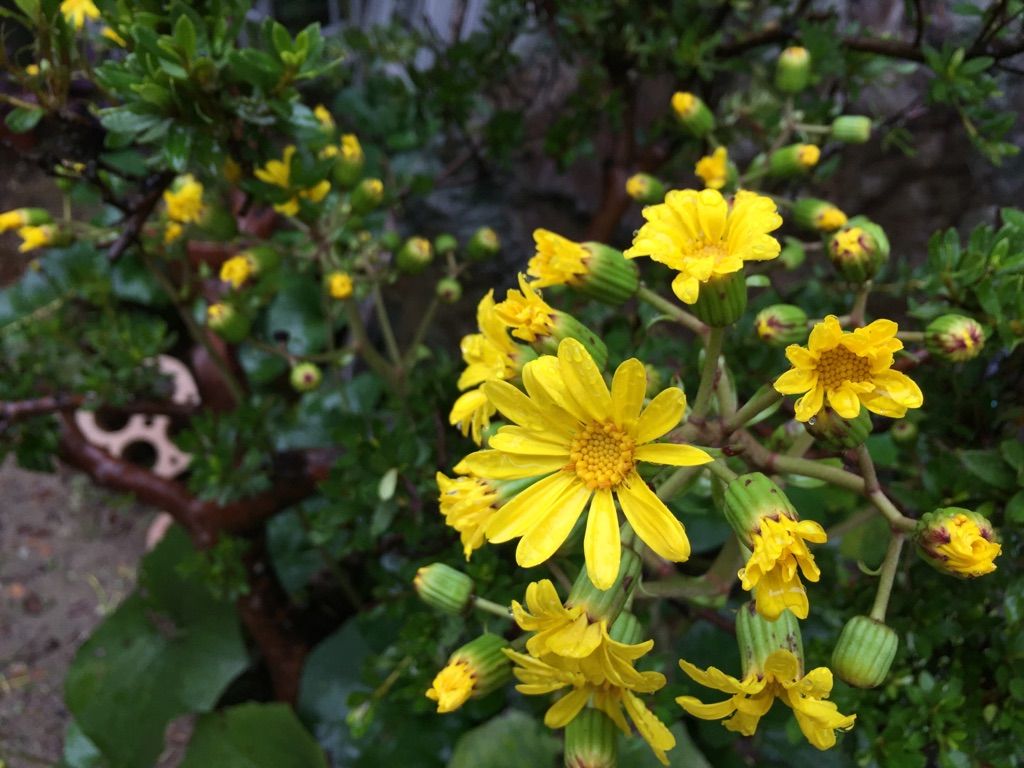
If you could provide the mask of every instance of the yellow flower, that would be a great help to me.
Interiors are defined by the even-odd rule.
[[[22,253],[41,248],[46,247],[54,243],[58,234],[57,226],[50,224],[43,225],[27,226],[22,227],[17,230],[17,234],[23,239],[18,249]]]
[[[675,92],[671,100],[671,105],[676,114],[682,118],[691,116],[699,109],[700,101],[694,94],[687,92]]]
[[[966,576],[975,577],[987,574],[996,570],[994,559],[1001,554],[1001,545],[989,538],[985,538],[976,521],[962,513],[957,513],[943,525],[949,539],[932,544],[930,548],[931,557],[942,559],[942,568]]]
[[[851,227],[843,231],[837,232],[833,235],[832,246],[836,256],[845,259],[858,257],[866,253],[862,240],[863,230],[858,227]]]
[[[235,289],[239,288],[251,277],[253,270],[253,263],[250,257],[241,253],[227,260],[222,264],[219,275],[220,279],[224,282],[228,283]]]
[[[186,174],[178,179],[173,188],[165,191],[163,197],[167,210],[168,217],[174,221],[182,223],[196,222],[201,219],[204,211],[203,200],[203,185],[190,174]]]
[[[635,692],[648,693],[659,690],[665,683],[665,677],[657,672],[636,672],[631,663],[650,649],[651,641],[626,648],[643,650],[635,652],[625,666],[632,674],[627,684],[620,684],[609,678],[593,679],[582,669],[583,661],[551,654],[537,658],[507,650],[505,654],[517,664],[513,671],[520,684],[515,688],[525,695],[542,695],[569,688],[547,711],[543,720],[546,726],[553,729],[564,728],[589,704],[605,713],[626,735],[632,735],[625,714],[629,715],[638,732],[647,743],[662,764],[669,765],[665,752],[675,746],[675,738],[668,729],[637,696]]]
[[[271,159],[262,167],[253,171],[256,178],[268,184],[285,189],[290,189],[290,169],[292,160],[297,148],[293,145],[289,145],[284,148],[282,160]]]
[[[628,178],[626,182],[626,191],[628,196],[634,199],[638,199],[646,196],[650,187],[648,182],[649,176],[645,174],[638,173]]]
[[[24,70],[25,74],[30,77],[35,77],[39,75],[41,70],[38,64],[33,63],[26,66]]]
[[[318,104],[313,111],[314,115],[323,128],[330,130],[334,130],[335,124],[333,117],[328,109],[323,104]]]
[[[512,335],[527,342],[534,342],[539,337],[549,336],[552,331],[555,312],[543,299],[540,294],[526,281],[526,277],[520,272],[518,279],[520,290],[508,289],[506,300],[495,306],[495,313],[501,321],[511,328]]]
[[[60,6],[60,11],[68,23],[77,30],[83,27],[87,19],[97,19],[101,15],[99,10],[92,0],[63,0]]]
[[[516,601],[511,602],[513,615],[521,629],[534,633],[528,640],[526,647],[531,655],[538,658],[550,653],[564,657],[577,659],[587,657],[597,649],[603,640],[602,626],[605,622],[591,622],[583,606],[564,607],[551,580],[543,580],[529,584],[526,591],[526,608]]]
[[[585,559],[592,583],[601,590],[611,586],[618,572],[621,552],[616,500],[638,536],[659,555],[674,562],[688,559],[691,550],[683,526],[635,470],[638,461],[689,467],[713,461],[711,456],[694,446],[652,442],[677,426],[685,411],[686,397],[677,387],[664,390],[641,411],[647,384],[646,368],[634,357],[617,367],[610,391],[586,347],[571,337],[560,342],[557,356],[543,356],[525,365],[521,374],[528,395],[506,382],[493,379],[482,386],[485,395],[515,426],[504,426],[489,441],[490,449],[468,455],[455,470],[493,479],[516,479],[539,475],[547,475],[501,507],[486,529],[488,540],[498,543],[520,538],[516,553],[518,565],[531,568],[547,560],[563,543],[586,508],[590,507],[584,540]]]
[[[840,417],[848,419],[859,416],[861,404],[874,413],[893,418],[902,418],[909,408],[919,408],[923,403],[923,396],[917,385],[903,373],[890,369],[894,361],[893,354],[904,346],[896,337],[897,324],[889,320],[877,320],[865,327],[847,333],[842,330],[836,317],[830,315],[812,329],[807,348],[791,344],[786,350],[786,356],[794,367],[775,380],[774,388],[782,394],[805,394],[795,402],[796,419],[805,423],[821,410],[827,397],[828,404]]]
[[[341,152],[338,146],[332,144],[325,147],[320,151],[319,156],[320,159],[328,159],[336,157]]]
[[[330,192],[331,186],[330,181],[324,180],[314,186],[299,192],[300,196],[314,203],[320,202]]]
[[[169,221],[166,225],[164,231],[164,243],[169,244],[178,239],[183,234],[183,228],[180,223],[173,221]]]
[[[484,479],[467,476],[449,478],[439,471],[435,478],[440,491],[439,500],[440,510],[445,519],[446,524],[459,532],[466,560],[470,559],[472,552],[484,545],[484,528],[498,508],[500,501],[499,491]]]
[[[109,26],[104,26],[101,31],[101,36],[106,39],[109,40],[120,47],[127,47],[127,41]]]
[[[746,261],[774,259],[780,252],[780,243],[768,233],[781,226],[782,220],[772,199],[744,190],[737,193],[731,206],[717,190],[696,190],[668,191],[664,203],[643,208],[643,216],[647,221],[635,236],[632,247],[623,253],[628,258],[647,256],[680,272],[672,283],[673,292],[684,302],[692,305],[697,301],[700,285],[713,277],[738,272]]]
[[[4,233],[11,230],[27,226],[29,221],[29,212],[31,209],[22,208],[0,213],[0,233]]]
[[[797,161],[805,168],[810,168],[815,166],[818,162],[820,158],[820,149],[817,145],[803,144],[798,146],[797,155]]]
[[[358,137],[354,134],[345,134],[341,137],[340,148],[342,157],[347,161],[357,161],[363,159],[364,155]]]
[[[353,292],[353,281],[350,275],[344,272],[338,271],[328,274],[328,290],[331,297],[336,299],[343,300],[349,298]]]
[[[438,702],[438,713],[448,713],[456,710],[462,706],[471,696],[475,679],[470,666],[470,662],[466,659],[457,659],[449,662],[435,677],[432,686],[426,693],[427,698]]]
[[[273,209],[279,213],[286,216],[295,216],[299,213],[300,207],[298,197],[293,197],[286,201],[286,202],[274,204]]]
[[[815,220],[815,225],[818,230],[824,232],[831,232],[844,226],[847,222],[847,217],[842,210],[834,206],[827,206],[818,214]]]
[[[814,521],[797,521],[780,514],[778,520],[763,516],[759,521],[759,530],[752,534],[753,551],[745,567],[738,572],[744,590],[756,590],[756,610],[765,618],[775,621],[787,607],[799,619],[807,618],[809,607],[805,589],[800,580],[798,568],[809,581],[818,582],[820,572],[805,542],[824,543],[827,538],[824,529]]]
[[[728,153],[726,147],[720,146],[714,150],[712,155],[703,157],[696,163],[695,173],[704,180],[705,186],[710,189],[718,190],[725,186],[728,178]]]
[[[587,273],[586,261],[590,256],[589,251],[582,245],[545,229],[536,229],[533,234],[536,246],[536,253],[528,262],[528,274],[534,278],[532,285],[541,288],[554,285],[577,283],[579,277]]]
[[[482,390],[465,391],[486,381],[511,379],[518,371],[518,362],[523,349],[511,339],[504,325],[496,314],[492,290],[479,302],[477,310],[477,320],[480,333],[464,336],[460,344],[462,356],[466,366],[457,383],[459,390],[465,392],[455,403],[449,416],[449,423],[460,426],[463,435],[470,435],[479,446],[482,440],[482,432],[490,425],[490,418],[496,410]]]
[[[209,321],[216,322],[226,317],[229,311],[227,305],[220,303],[209,304],[207,308],[207,317]]]
[[[803,676],[799,659],[789,650],[781,649],[769,654],[761,670],[751,670],[743,680],[738,680],[713,667],[703,672],[686,660],[680,660],[679,665],[687,675],[700,684],[732,695],[730,699],[716,704],[704,704],[694,697],[684,696],[675,699],[692,716],[707,720],[729,717],[723,724],[727,729],[748,736],[753,735],[760,719],[769,711],[776,698],[793,710],[801,731],[811,744],[822,751],[836,744],[835,729],[847,730],[853,727],[856,715],[841,715],[834,703],[825,700],[833,687],[833,676],[828,668],[820,667]]]

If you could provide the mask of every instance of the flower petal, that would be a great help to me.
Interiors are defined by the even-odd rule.
[[[501,543],[524,534],[551,513],[552,506],[571,488],[579,482],[572,472],[557,472],[528,487],[502,506],[490,521],[485,530],[485,534],[490,542]]]
[[[596,491],[589,513],[584,541],[584,550],[589,578],[595,587],[602,590],[610,588],[617,577],[620,564],[621,550],[617,512],[611,490],[601,489]]]
[[[499,480],[508,479],[519,479],[549,473],[563,468],[566,462],[558,456],[536,456],[506,453],[495,450],[482,450],[467,455],[454,469],[459,474],[470,474],[480,477]]]
[[[662,391],[650,402],[640,415],[637,427],[637,444],[647,443],[660,437],[678,425],[685,411],[686,405],[686,397],[680,388],[671,387]]]
[[[516,550],[516,561],[522,567],[527,568],[536,566],[550,558],[566,540],[592,496],[592,491],[574,477],[574,481],[564,493],[552,501],[539,515],[533,511],[528,513],[531,519],[536,519],[536,523],[522,536]]]
[[[775,390],[783,394],[799,394],[808,391],[817,385],[818,381],[817,371],[798,368],[794,368],[782,374],[774,383]]]
[[[507,453],[522,454],[532,456],[558,456],[563,458],[563,464],[567,464],[569,460],[569,446],[567,442],[560,441],[557,436],[552,436],[542,433],[538,433],[519,427],[510,425],[503,427],[489,439],[488,444],[490,448]]]
[[[602,375],[591,355],[577,339],[568,338],[559,343],[558,358],[562,377],[569,391],[570,396],[581,406],[591,419],[602,422],[611,415],[612,409],[611,397]]]
[[[821,409],[824,401],[824,388],[819,384],[809,391],[795,402],[794,406],[796,419],[802,422],[807,422],[817,414]]]
[[[639,417],[645,395],[647,383],[647,375],[643,364],[637,358],[630,358],[618,366],[613,377],[611,392],[611,398],[615,422],[620,425],[637,420]]]
[[[845,419],[852,419],[857,417],[860,412],[860,401],[856,393],[849,387],[844,384],[837,388],[828,390],[827,395],[829,404],[839,416]]]
[[[571,691],[556,701],[547,711],[544,717],[544,723],[548,728],[557,729],[566,727],[579,713],[586,704],[590,696],[590,691],[586,688],[580,688]]]
[[[659,555],[668,560],[680,562],[689,558],[691,548],[682,524],[650,489],[641,477],[634,472],[618,487],[618,500],[625,516],[639,537]]]
[[[682,696],[675,699],[680,706],[691,715],[706,720],[715,720],[725,718],[737,710],[733,698],[719,703],[707,704],[700,702],[697,698],[690,696]]]
[[[546,426],[539,410],[529,397],[520,390],[507,382],[498,380],[492,380],[484,383],[480,388],[494,406],[509,420],[523,427],[536,431],[542,431]]]
[[[634,454],[636,460],[660,464],[684,467],[702,465],[714,461],[713,457],[702,450],[691,445],[668,443],[650,443],[637,447]]]

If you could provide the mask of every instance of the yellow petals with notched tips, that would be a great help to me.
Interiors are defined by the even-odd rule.
[[[535,658],[550,653],[569,658],[584,658],[593,653],[602,642],[602,631],[601,622],[591,622],[582,606],[567,608],[563,605],[551,581],[546,579],[528,584],[526,592],[526,608],[516,601],[512,601],[512,614],[522,630],[534,633],[527,641],[527,649]]]
[[[437,702],[437,712],[442,713],[448,713],[457,710],[470,698],[473,691],[474,678],[468,662],[464,660],[458,660],[447,664],[435,677],[431,687],[426,693],[427,698]]]
[[[643,214],[646,222],[636,234],[632,246],[623,253],[628,259],[646,256],[680,272],[672,282],[673,293],[684,303],[692,304],[697,301],[700,285],[715,276],[727,275],[742,270],[744,262],[774,259],[780,254],[780,244],[770,233],[783,224],[772,199],[746,190],[739,191],[731,203],[716,190],[670,190],[663,204],[644,207]]]
[[[705,188],[718,190],[725,186],[728,179],[728,153],[726,147],[717,147],[712,155],[702,157],[695,166],[695,174],[704,180]]]
[[[533,280],[532,285],[537,288],[547,287],[552,285],[573,284],[588,271],[586,263],[590,255],[585,247],[546,229],[536,229],[533,234],[536,246],[536,253],[528,262],[528,273]]]
[[[844,333],[836,316],[830,315],[812,329],[806,348],[796,345],[787,346],[786,356],[794,367],[774,381],[775,390],[783,394],[804,394],[795,403],[796,419],[805,422],[814,417],[826,403],[842,418],[850,419],[858,416],[862,405],[874,413],[893,418],[902,418],[908,409],[921,407],[924,398],[917,385],[903,373],[891,369],[894,361],[893,354],[904,346],[896,337],[897,324],[888,320],[877,320],[865,327]]]
[[[584,511],[590,508],[585,537],[586,564],[592,583],[601,590],[611,586],[618,572],[621,546],[615,500],[639,537],[661,556],[678,562],[687,559],[691,550],[682,525],[635,470],[639,461],[689,466],[712,462],[712,458],[698,448],[668,444],[648,445],[678,425],[685,408],[685,397],[679,389],[666,389],[642,410],[642,394],[646,389],[646,371],[637,359],[624,362],[615,373],[611,392],[586,348],[573,338],[561,341],[557,356],[544,356],[527,364],[522,371],[526,393],[505,382],[492,379],[481,387],[488,400],[514,425],[502,427],[490,442],[490,449],[467,456],[457,468],[485,478],[514,479],[543,474],[548,475],[508,501],[487,525],[486,538],[497,543],[519,538],[516,561],[525,568],[545,562],[561,546]]]
[[[463,477],[449,478],[439,471],[436,475],[436,481],[440,492],[439,499],[440,510],[445,519],[445,523],[459,532],[466,560],[470,559],[472,552],[484,544],[484,529],[497,510],[499,501],[498,490],[486,481],[475,477]]]
[[[792,652],[782,649],[769,654],[762,668],[753,670],[742,680],[730,676],[713,667],[703,671],[685,660],[679,662],[681,669],[699,684],[730,694],[732,698],[716,704],[705,704],[690,696],[677,697],[676,702],[693,716],[707,720],[729,718],[722,724],[729,730],[748,736],[754,735],[760,718],[768,712],[777,698],[792,709],[802,732],[811,744],[822,751],[836,744],[835,730],[847,730],[853,727],[856,715],[841,715],[834,703],[825,700],[833,687],[832,671],[824,667],[817,668],[802,676],[800,661]]]
[[[743,589],[755,591],[757,611],[768,620],[776,620],[787,607],[799,619],[807,618],[809,607],[805,589],[800,580],[800,572],[808,581],[817,582],[820,577],[820,572],[805,542],[824,543],[827,537],[823,528],[815,521],[798,521],[781,514],[778,519],[764,517],[759,520],[759,530],[752,534],[753,552],[746,565],[739,573]]]
[[[527,342],[533,343],[540,337],[548,336],[552,333],[555,315],[555,311],[527,281],[523,274],[518,274],[519,287],[519,291],[508,289],[506,300],[497,304],[494,309],[498,318],[510,328],[513,336]]]

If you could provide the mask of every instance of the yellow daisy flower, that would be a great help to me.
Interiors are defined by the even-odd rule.
[[[526,277],[520,272],[518,279],[520,290],[508,289],[506,300],[496,305],[494,311],[498,318],[510,328],[513,336],[527,342],[535,342],[537,338],[551,335],[554,326],[555,310],[545,302],[538,291],[526,281]]]
[[[63,0],[60,6],[60,11],[67,22],[76,30],[81,29],[84,25],[87,19],[96,19],[100,17],[100,11],[92,0]]]
[[[59,231],[56,225],[50,224],[22,226],[17,231],[18,236],[22,238],[22,242],[19,246],[18,251],[23,253],[52,245],[57,239]]]
[[[169,221],[166,225],[164,231],[164,244],[171,244],[183,235],[183,227],[179,222],[173,221]]]
[[[449,713],[458,709],[472,696],[475,679],[467,659],[457,659],[448,663],[435,677],[430,688],[426,693],[426,697],[437,702],[437,713]]]
[[[548,709],[544,718],[545,725],[553,729],[564,728],[589,704],[603,712],[628,736],[632,733],[626,718],[626,714],[662,764],[668,765],[666,752],[675,746],[675,738],[668,729],[648,708],[636,693],[651,693],[665,686],[665,676],[656,672],[636,672],[631,661],[625,665],[633,673],[627,685],[609,679],[593,680],[583,671],[581,661],[552,654],[537,658],[507,650],[506,654],[516,665],[512,672],[520,682],[515,688],[525,695],[542,695],[565,689],[570,689]],[[641,657],[651,646],[649,642],[629,648],[644,648],[633,659]]]
[[[713,667],[703,671],[685,660],[679,660],[680,667],[687,675],[700,684],[732,695],[730,699],[716,704],[705,704],[690,696],[677,697],[676,702],[693,716],[707,720],[730,718],[722,724],[729,730],[749,736],[754,734],[760,719],[768,712],[777,698],[792,709],[802,732],[811,744],[822,751],[836,744],[835,730],[847,730],[853,727],[856,715],[841,715],[834,703],[825,700],[833,687],[833,676],[828,668],[820,667],[803,676],[799,659],[789,650],[781,649],[769,654],[762,669],[751,670],[743,680],[738,680]]]
[[[591,255],[584,246],[546,229],[536,229],[533,234],[537,251],[528,263],[528,274],[535,279],[532,284],[538,288],[564,284],[572,284],[588,272],[586,261]]]
[[[691,550],[683,526],[635,470],[638,461],[689,467],[714,460],[706,452],[688,445],[652,442],[677,426],[685,411],[686,397],[678,388],[665,389],[642,409],[648,379],[643,364],[634,357],[620,365],[614,374],[611,393],[587,349],[572,338],[561,341],[557,356],[543,356],[523,366],[522,376],[527,394],[504,381],[492,380],[481,386],[489,401],[516,426],[504,426],[490,440],[490,449],[468,455],[455,470],[497,480],[547,475],[504,505],[485,530],[488,540],[498,543],[520,538],[516,554],[518,565],[531,568],[550,558],[566,539],[585,508],[590,508],[584,540],[585,561],[594,586],[606,590],[616,579],[621,553],[615,500],[639,537],[659,555],[675,562],[687,560]]]
[[[450,478],[439,471],[435,477],[440,492],[439,499],[440,510],[447,525],[459,532],[466,560],[470,559],[472,552],[484,545],[484,529],[497,510],[501,501],[501,496],[495,486],[483,479],[469,476]]]
[[[240,288],[251,276],[253,272],[253,263],[250,257],[239,254],[225,261],[222,265],[219,274],[220,280],[231,285],[235,289]]]
[[[728,152],[724,146],[720,146],[709,156],[702,157],[695,166],[695,174],[704,180],[706,188],[718,190],[725,186],[728,179]]]
[[[323,180],[310,188],[300,191],[299,195],[313,203],[317,203],[323,200],[330,191],[331,187],[331,183],[327,180]]]
[[[282,160],[271,159],[263,167],[255,169],[254,174],[256,178],[268,184],[286,189],[290,188],[290,166],[297,147],[293,145],[289,145],[284,148]]]
[[[686,304],[696,303],[701,284],[716,276],[721,276],[740,271],[746,261],[774,259],[780,254],[780,243],[769,234],[783,224],[772,199],[744,190],[738,191],[731,205],[717,190],[710,189],[699,191],[689,189],[668,191],[664,203],[645,207],[642,212],[646,222],[634,237],[633,246],[623,253],[628,258],[647,256],[680,272],[672,283],[673,293]]]
[[[897,324],[889,320],[877,320],[865,327],[849,332],[843,331],[836,317],[830,315],[812,329],[807,348],[791,344],[786,350],[786,356],[794,367],[775,380],[774,388],[782,394],[805,394],[795,402],[796,419],[805,423],[820,411],[827,400],[828,404],[840,417],[848,419],[857,417],[862,405],[874,413],[893,418],[902,418],[909,408],[919,408],[923,403],[923,396],[917,385],[903,373],[891,369],[894,361],[893,353],[903,348],[902,342],[896,338]]]
[[[328,130],[334,130],[335,124],[333,117],[328,109],[322,104],[318,104],[312,112],[322,127]]]
[[[344,134],[341,138],[340,147],[340,151],[343,158],[348,161],[355,161],[362,160],[364,156],[358,137],[354,134]]]
[[[204,186],[190,174],[186,174],[178,179],[172,188],[165,191],[163,197],[167,210],[168,217],[173,221],[184,223],[198,222],[202,218],[204,211],[203,198]]]
[[[762,517],[759,521],[759,530],[751,535],[753,552],[745,567],[738,572],[744,590],[756,590],[756,610],[765,618],[775,621],[787,607],[798,618],[805,619],[810,612],[806,592],[799,576],[798,569],[808,581],[817,582],[820,577],[820,572],[805,542],[824,543],[827,539],[824,529],[814,521],[796,521],[782,514],[777,519]]]
[[[593,653],[603,641],[602,622],[591,622],[583,606],[564,607],[551,580],[546,579],[528,584],[525,597],[526,609],[517,601],[512,602],[512,614],[522,630],[534,633],[527,641],[527,649],[532,656],[539,657],[551,653],[568,658],[584,658]]]
[[[336,271],[328,274],[328,291],[330,296],[335,299],[342,300],[349,298],[353,292],[353,281],[350,275],[341,271]]]

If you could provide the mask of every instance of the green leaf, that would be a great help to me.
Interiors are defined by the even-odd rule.
[[[321,285],[310,277],[292,273],[283,277],[278,291],[266,314],[266,335],[271,338],[276,331],[287,331],[289,338],[288,347],[291,352],[302,355],[314,354],[322,350],[326,343],[327,328],[321,307]]]
[[[670,768],[712,768],[711,764],[696,746],[682,722],[677,722],[669,728],[676,739],[676,746],[667,753]],[[629,738],[619,737],[619,765],[630,768],[661,768],[661,764],[648,745],[641,737],[635,735]]]
[[[219,712],[203,715],[199,720],[181,768],[327,768],[325,757],[317,743],[299,721],[289,706],[282,703],[264,704],[248,703]]]
[[[1006,519],[1011,522],[1019,524],[1024,524],[1024,489],[1016,493],[1007,503],[1005,511]]]
[[[120,133],[139,133],[154,126],[161,122],[162,118],[156,115],[146,114],[140,114],[129,109],[120,107],[100,110],[100,121],[104,128],[110,131]]]
[[[196,54],[197,46],[196,30],[190,18],[183,14],[179,16],[174,28],[174,38],[176,43],[189,60],[194,59]]]
[[[464,734],[456,744],[447,768],[554,768],[561,749],[558,740],[540,722],[524,713],[512,710]]]
[[[5,119],[5,123],[12,132],[17,133],[25,133],[32,130],[39,122],[45,113],[44,109],[38,108],[17,107],[8,113]]]
[[[112,768],[150,768],[162,750],[164,729],[171,720],[185,713],[210,711],[228,684],[249,664],[232,603],[216,601],[196,577],[182,578],[176,566],[195,552],[183,531],[174,527],[151,554],[143,560],[138,589],[105,621],[77,652],[66,679],[66,703],[82,730],[110,762]]]
[[[970,473],[988,485],[1001,490],[1012,490],[1015,486],[1015,475],[1003,460],[999,452],[995,450],[963,450],[958,454],[962,462]]]

